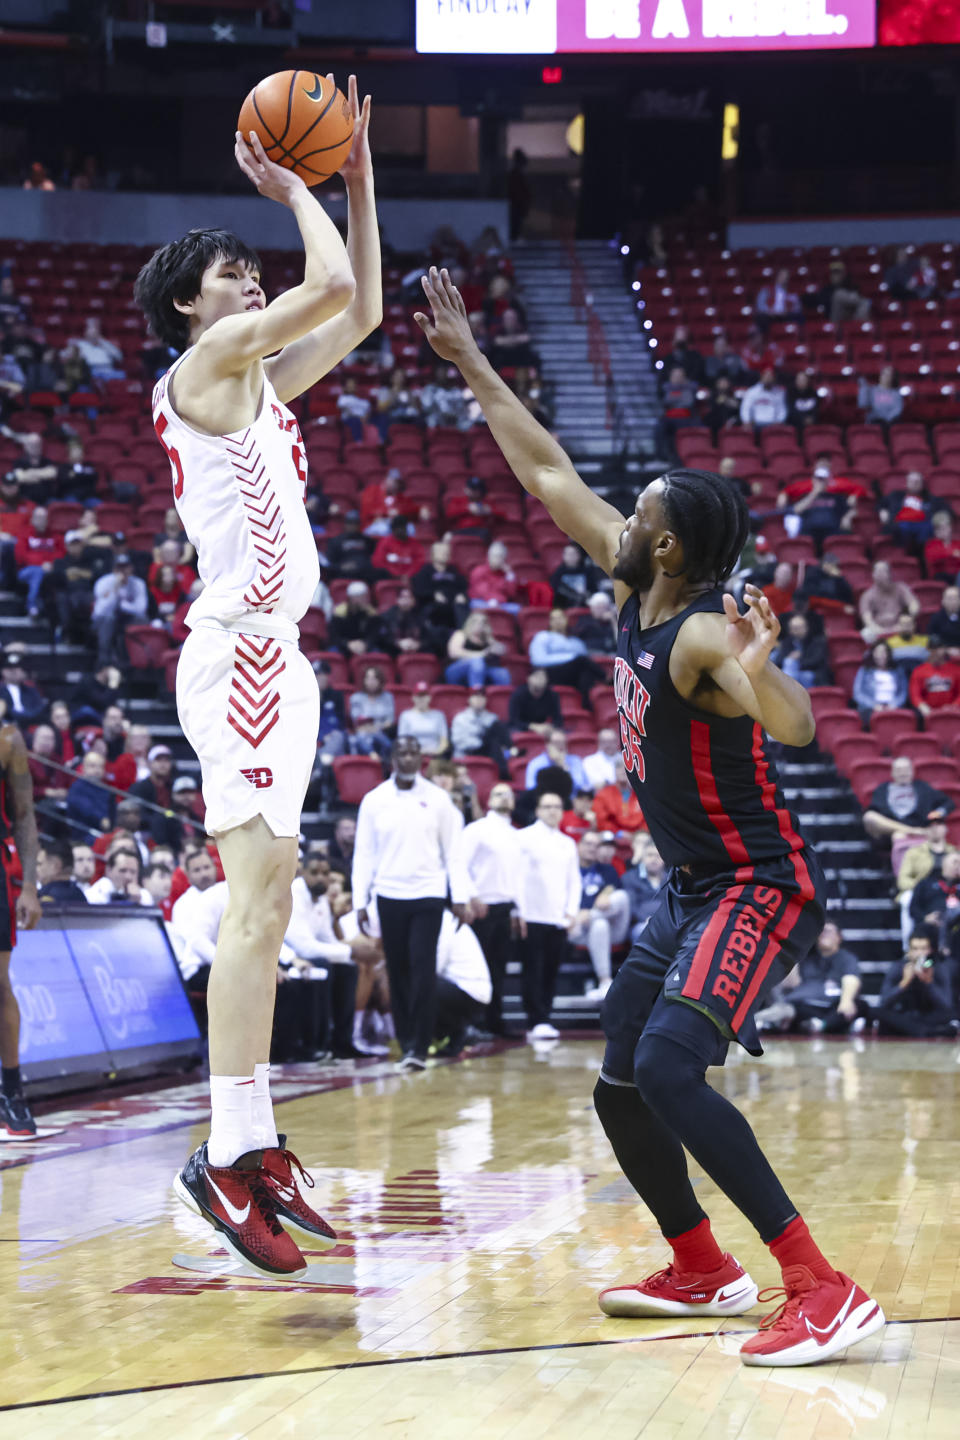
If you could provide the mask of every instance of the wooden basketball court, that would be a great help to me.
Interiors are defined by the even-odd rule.
[[[537,1053],[523,1045],[399,1078],[385,1065],[286,1068],[275,1085],[278,1121],[318,1181],[313,1196],[342,1236],[337,1249],[315,1258],[320,1284],[303,1285],[177,1269],[171,1256],[211,1257],[215,1235],[172,1198],[171,1175],[205,1133],[206,1085],[194,1082],[120,1097],[98,1096],[41,1116],[41,1124],[64,1127],[44,1141],[0,1147],[0,1437],[141,1440],[294,1437],[404,1437],[643,1440],[831,1440],[835,1437],[952,1440],[960,1431],[960,1055],[955,1044],[824,1040],[773,1042],[760,1063],[737,1054],[713,1079],[743,1107],[823,1248],[881,1302],[891,1324],[843,1360],[799,1370],[749,1370],[736,1353],[753,1317],[695,1322],[613,1321],[594,1302],[600,1287],[658,1269],[668,1253],[614,1163],[590,1103],[602,1043],[579,1038]],[[779,1279],[767,1252],[740,1217],[702,1176],[696,1181],[719,1237],[765,1286]]]

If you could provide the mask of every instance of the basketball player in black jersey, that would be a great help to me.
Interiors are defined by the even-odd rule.
[[[639,1284],[614,1287],[600,1294],[601,1309],[616,1316],[739,1315],[755,1305],[758,1288],[737,1262],[719,1247],[688,1179],[685,1149],[752,1223],[782,1268],[784,1302],[740,1349],[746,1364],[790,1367],[825,1360],[873,1333],[885,1323],[879,1305],[823,1256],[764,1156],[744,1116],[705,1081],[706,1068],[723,1063],[731,1040],[762,1054],[753,1017],[763,995],[811,949],[824,921],[822,871],[784,803],[764,735],[794,747],[811,742],[815,727],[807,692],[769,661],[780,627],[761,591],[747,585],[745,615],[723,590],[748,536],[748,512],[739,491],[719,475],[677,468],[647,486],[627,520],[585,485],[563,451],[498,377],[473,341],[462,298],[445,271],[431,270],[423,282],[431,313],[415,317],[436,353],[457,365],[482,408],[488,425],[520,483],[615,582],[620,632],[614,679],[625,765],[652,836],[671,872],[658,909],[613,982],[602,1011],[607,1046],[593,1101],[623,1172],[652,1212],[674,1254],[667,1267]]]
[[[10,961],[18,929],[33,929],[41,915],[36,882],[38,838],[27,749],[22,735],[16,725],[0,723],[0,1068],[0,1130],[21,1139],[32,1139],[36,1134],[36,1125],[23,1094],[19,1064],[20,1018],[18,1003],[11,984]],[[22,872],[20,895],[15,897],[9,870],[10,860],[5,841],[11,835],[15,841]]]

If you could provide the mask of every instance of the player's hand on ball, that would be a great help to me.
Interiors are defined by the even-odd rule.
[[[302,179],[293,172],[268,159],[256,131],[250,131],[249,143],[238,129],[235,139],[235,154],[239,167],[255,186],[260,194],[289,206],[296,195],[307,192],[307,188]]]
[[[451,280],[447,270],[431,266],[421,283],[432,313],[415,312],[414,318],[426,337],[432,349],[442,358],[458,364],[471,350],[475,351],[477,347],[469,325],[465,303],[458,289]]]
[[[780,634],[780,622],[772,610],[767,598],[758,587],[750,584],[745,586],[743,599],[747,607],[746,613],[741,615],[734,597],[727,593],[723,595],[724,612],[727,620],[727,643],[731,653],[747,674],[758,674],[764,668]]]
[[[372,176],[372,160],[369,142],[369,126],[371,103],[371,98],[368,94],[360,106],[356,76],[350,74],[348,84],[348,102],[354,118],[353,143],[347,158],[340,167],[340,173],[346,182]],[[327,77],[333,84],[333,75]]]

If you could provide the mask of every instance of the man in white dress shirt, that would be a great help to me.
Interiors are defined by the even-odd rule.
[[[486,1029],[495,1035],[506,1035],[502,1014],[504,979],[512,945],[512,914],[518,907],[521,861],[520,833],[512,825],[515,797],[509,784],[499,783],[489,791],[487,816],[466,826],[454,844],[450,875],[455,878],[457,892],[469,896],[469,919],[484,954],[492,985],[492,995],[486,1010]]]
[[[227,882],[217,882],[216,866],[207,849],[202,847],[187,855],[182,863],[190,886],[173,904],[169,931],[184,981],[190,981],[191,991],[205,990],[215,953],[220,924],[228,898]]]
[[[492,990],[488,968],[477,937],[469,925],[463,924],[448,909],[443,915],[437,950],[437,999],[435,1029],[438,1042],[437,1055],[451,1059],[461,1052],[467,1040],[468,1028],[474,1025],[490,1002]]]
[[[523,965],[523,998],[528,1020],[528,1037],[534,1041],[556,1039],[559,1033],[550,1022],[557,973],[565,952],[568,932],[574,924],[580,908],[581,878],[576,843],[559,830],[563,807],[560,795],[544,791],[537,805],[535,823],[520,832],[522,864],[520,872],[519,912],[521,919],[521,950]]]
[[[597,735],[598,750],[583,759],[583,768],[589,782],[589,786],[594,792],[606,786],[619,783],[620,777],[620,763],[621,747],[619,735],[613,728],[602,728]]]
[[[449,887],[449,865],[453,845],[463,821],[447,792],[420,776],[421,747],[413,737],[400,737],[392,747],[393,776],[366,794],[359,807],[351,886],[361,931],[367,932],[369,902],[376,897],[397,1038],[403,1055],[397,1067],[408,1072],[424,1070],[434,1026],[437,942]],[[457,889],[453,891],[454,913],[465,920],[468,895]]]
[[[126,843],[113,850],[106,860],[104,876],[92,884],[86,892],[88,902],[92,904],[106,904],[115,903],[152,906],[154,902],[151,895],[140,886],[141,867],[139,854],[130,843],[129,847]]]

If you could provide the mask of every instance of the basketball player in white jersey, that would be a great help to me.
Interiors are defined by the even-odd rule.
[[[333,1231],[300,1195],[292,1169],[302,1170],[275,1127],[267,1082],[278,954],[289,919],[302,805],[315,756],[320,704],[313,669],[298,648],[298,625],[320,578],[317,552],[305,510],[306,460],[297,422],[286,404],[320,379],[381,322],[382,313],[380,250],[368,138],[370,97],[359,107],[355,76],[348,91],[355,118],[354,145],[342,170],[349,202],[348,245],[300,178],[268,160],[257,136],[236,134],[236,162],[262,195],[289,206],[298,222],[305,253],[304,281],[267,304],[256,253],[225,230],[197,230],[156,252],[138,276],[135,294],[157,336],[184,352],[154,388],[154,424],[171,464],[176,509],[197,556],[204,588],[188,614],[189,635],[177,666],[177,703],[181,727],[200,759],[208,831],[215,836],[229,890],[208,989],[212,1122],[209,1140],[195,1152],[173,1183],[180,1198],[215,1226],[228,1250],[266,1274],[295,1277],[307,1263],[287,1228],[321,1249],[336,1242]]]

